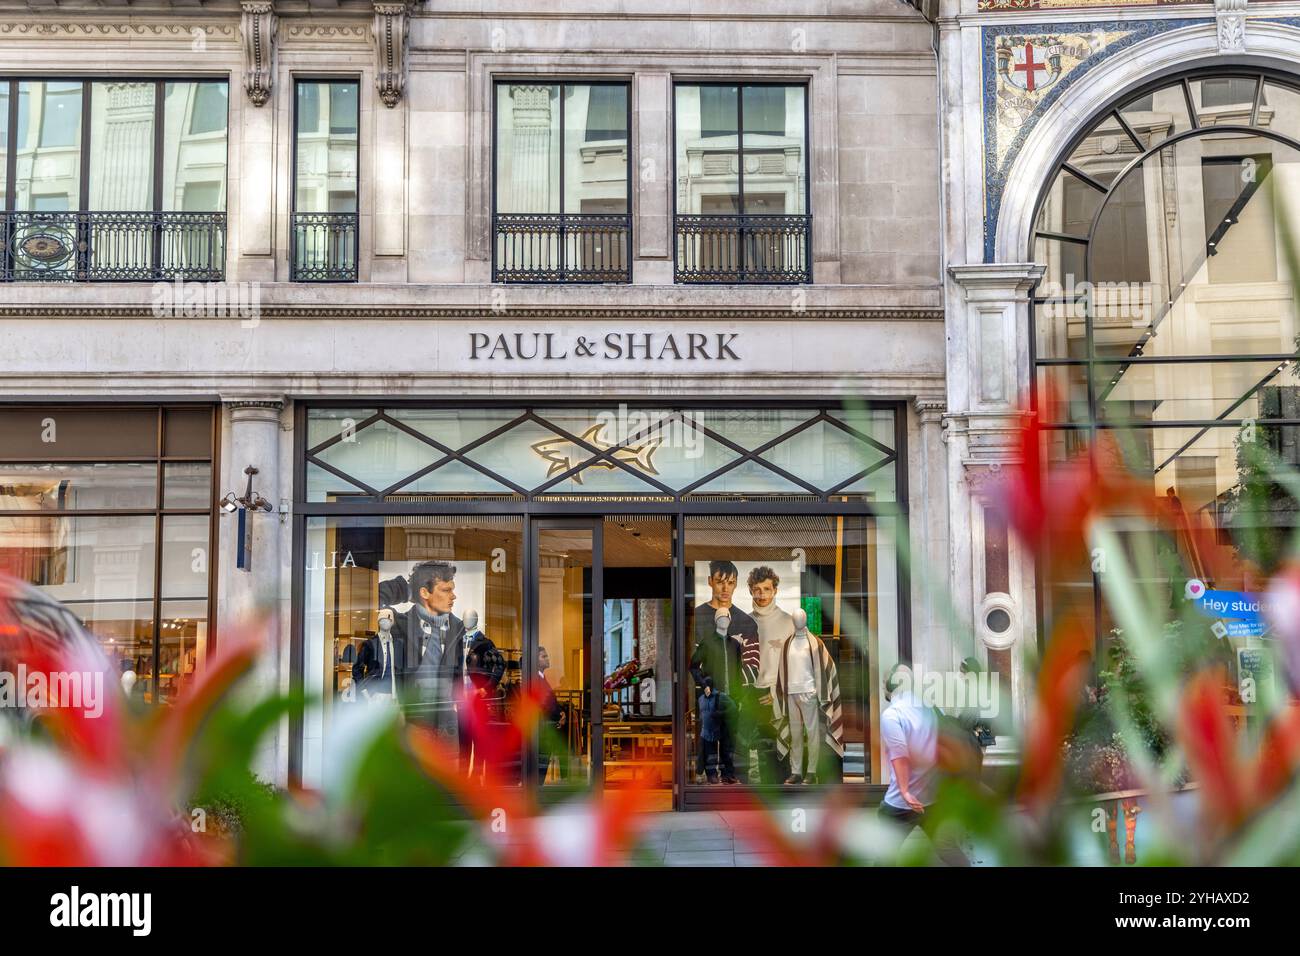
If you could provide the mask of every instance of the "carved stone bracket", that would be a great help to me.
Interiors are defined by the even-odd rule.
[[[1007,477],[1003,472],[1003,463],[998,461],[990,462],[980,462],[964,461],[965,481],[972,495],[985,500],[991,499]]]
[[[919,420],[922,425],[938,423],[942,424],[947,407],[945,399],[925,396],[919,396],[914,399],[913,403]]]
[[[411,4],[406,0],[375,0],[372,33],[375,41],[377,57],[376,72],[376,87],[381,100],[387,108],[393,108],[400,100],[404,90],[406,75],[406,57],[409,27],[408,16]]]
[[[273,0],[241,0],[242,13],[241,22],[241,32],[244,50],[244,85],[250,100],[255,107],[262,107],[269,100],[274,74],[274,59],[278,22],[274,7]]]
[[[1215,0],[1215,12],[1217,27],[1218,48],[1220,53],[1240,53],[1245,52],[1246,9],[1248,0]]]

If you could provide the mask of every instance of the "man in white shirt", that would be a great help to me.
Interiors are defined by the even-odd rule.
[[[890,768],[889,788],[879,808],[879,816],[900,826],[904,837],[919,825],[927,833],[941,860],[948,865],[966,866],[970,863],[957,841],[934,826],[934,818],[926,813],[934,801],[939,779],[937,763],[939,730],[937,714],[918,699],[914,692],[914,679],[910,668],[900,663],[892,669],[886,681],[886,695],[889,705],[881,714],[881,740]]]

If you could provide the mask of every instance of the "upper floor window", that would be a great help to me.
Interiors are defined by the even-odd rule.
[[[224,277],[228,88],[223,80],[80,81],[0,79],[0,176],[5,196],[3,278],[10,280],[82,280],[219,279]]]
[[[503,81],[496,83],[496,119],[493,222],[494,244],[494,282],[630,282],[630,266],[629,87],[623,83],[541,83],[534,81]]]
[[[295,89],[294,182],[290,260],[293,281],[356,281],[358,256],[358,138],[359,118],[358,81],[299,80]]]
[[[802,85],[689,83],[675,85],[676,204],[675,227],[676,279],[680,282],[790,283],[811,281],[806,87]]]

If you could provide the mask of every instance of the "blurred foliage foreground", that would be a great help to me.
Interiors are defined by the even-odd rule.
[[[981,780],[970,739],[941,746],[947,772],[931,814],[958,833],[980,862],[999,864],[1101,863],[1134,859],[1130,823],[1140,810],[1146,820],[1139,862],[1161,864],[1258,864],[1300,862],[1300,712],[1287,692],[1261,696],[1248,720],[1239,719],[1224,680],[1225,648],[1189,603],[1169,600],[1170,554],[1119,539],[1139,521],[1161,528],[1150,488],[1115,469],[1100,472],[1093,463],[1120,457],[1094,454],[1043,469],[1040,433],[1032,424],[1021,435],[1021,467],[1007,470],[998,503],[1026,552],[1064,564],[1104,550],[1109,558],[1100,582],[1108,618],[1117,623],[1103,661],[1096,660],[1091,604],[1049,620],[1041,660],[1033,646],[1020,649],[1032,685],[1015,772]],[[278,724],[310,702],[290,696],[258,696],[249,679],[268,639],[254,626],[246,634],[226,631],[200,682],[173,706],[135,710],[106,672],[104,712],[92,718],[73,708],[50,708],[34,717],[0,710],[0,862],[12,865],[406,864],[603,865],[650,861],[642,847],[653,818],[637,790],[549,793],[545,806],[522,788],[489,779],[467,780],[441,739],[383,707],[346,707],[328,735],[325,778],[319,790],[279,790],[258,781],[251,771]],[[738,836],[775,865],[930,862],[931,847],[918,831],[900,846],[897,833],[841,793],[795,827],[790,807],[751,792],[752,820]],[[92,639],[73,634],[40,592],[8,581],[0,591],[0,671],[106,669]],[[1271,632],[1284,688],[1300,683],[1300,544],[1293,539],[1253,569],[1271,599]],[[1300,477],[1260,448],[1245,450],[1244,495],[1255,481],[1300,502]],[[474,740],[480,753],[516,754],[540,716],[536,705],[525,705],[512,732]],[[975,646],[969,629],[948,606],[953,642]],[[1252,548],[1242,546],[1234,560],[1252,560]]]

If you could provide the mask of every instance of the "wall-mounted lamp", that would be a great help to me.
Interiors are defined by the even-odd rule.
[[[273,510],[273,506],[271,502],[255,492],[252,487],[253,476],[259,473],[258,469],[250,465],[243,470],[248,477],[247,485],[244,495],[240,497],[236,497],[234,492],[228,492],[221,502],[220,507],[224,513],[233,513],[241,508],[257,511],[258,510],[269,512]]]
[[[243,470],[248,479],[244,495],[236,498],[234,492],[230,492],[221,500],[220,507],[225,514],[238,513],[238,524],[236,546],[236,566],[238,570],[251,571],[253,538],[251,524],[247,519],[248,511],[260,511],[271,512],[274,507],[271,502],[255,492],[252,486],[253,476],[259,473],[257,468],[250,465]]]

